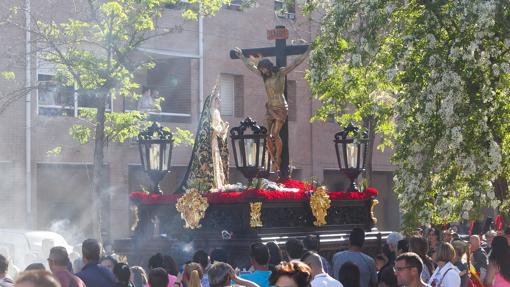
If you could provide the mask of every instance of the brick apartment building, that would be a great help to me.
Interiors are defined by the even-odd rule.
[[[93,144],[80,145],[69,136],[69,127],[81,121],[77,116],[79,109],[89,105],[86,97],[76,97],[73,92],[56,86],[52,79],[54,72],[50,65],[38,61],[36,55],[25,56],[27,45],[24,31],[5,25],[0,27],[0,70],[13,70],[17,74],[14,81],[0,80],[0,90],[3,96],[8,90],[24,87],[28,76],[31,86],[39,83],[39,89],[31,92],[29,97],[19,96],[0,113],[0,205],[0,227],[24,227],[28,221],[34,229],[45,229],[66,218],[65,233],[78,226],[85,232],[90,231],[90,211]],[[308,18],[296,13],[279,13],[280,1],[262,0],[253,8],[243,11],[233,2],[232,6],[223,8],[213,17],[207,17],[197,22],[181,20],[179,9],[167,8],[159,24],[182,25],[182,32],[151,40],[139,51],[143,55],[148,55],[156,61],[156,67],[137,77],[141,84],[159,92],[164,99],[161,113],[152,116],[168,126],[188,129],[195,133],[203,100],[211,89],[217,77],[221,78],[222,115],[233,127],[248,115],[265,125],[265,92],[261,79],[246,69],[240,60],[230,60],[228,51],[234,47],[249,48],[272,46],[274,42],[266,39],[266,32],[278,25],[285,25],[290,31],[289,41],[300,39],[311,40],[317,29]],[[332,141],[338,126],[333,123],[310,123],[309,119],[318,103],[312,100],[309,88],[304,78],[305,62],[288,76],[289,105],[289,133],[291,165],[295,167],[293,178],[308,179],[315,175],[332,189],[339,190],[346,184],[339,174]],[[104,150],[110,197],[110,225],[113,238],[128,236],[130,222],[128,193],[142,189],[141,185],[149,183],[142,170],[136,143],[128,142],[122,144],[112,143]],[[389,162],[387,153],[376,151],[374,155],[374,186],[381,191],[377,213],[381,230],[398,228],[398,205],[391,189],[393,167]],[[79,1],[32,0],[31,9],[36,14],[64,19],[65,13],[76,13]],[[191,148],[180,146],[174,149],[172,160],[173,171],[162,182],[163,192],[172,192],[182,177],[189,161]],[[108,108],[114,112],[137,109],[137,102],[116,98]],[[6,0],[4,7],[24,5],[25,0]],[[57,146],[62,146],[61,154],[49,156],[47,152]],[[25,23],[25,14],[19,13],[15,18],[20,24]],[[232,181],[243,179],[232,167]],[[2,17],[9,13],[9,8],[0,12]],[[2,103],[9,100],[2,96]]]

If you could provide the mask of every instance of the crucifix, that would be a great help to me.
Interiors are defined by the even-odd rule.
[[[265,87],[267,95],[266,109],[267,111],[267,124],[270,137],[268,141],[268,149],[272,163],[273,171],[278,172],[281,179],[287,179],[289,174],[289,154],[288,135],[287,74],[304,61],[308,54],[310,45],[293,45],[287,46],[286,41],[288,37],[288,30],[283,26],[276,26],[276,28],[268,31],[268,40],[275,40],[275,47],[244,49],[235,48],[229,52],[232,59],[242,59],[246,66],[252,71],[262,77]],[[287,66],[287,56],[300,55],[294,62]],[[261,57],[276,57],[276,67],[268,60]]]

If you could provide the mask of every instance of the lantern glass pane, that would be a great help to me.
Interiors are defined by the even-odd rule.
[[[357,153],[358,149],[356,144],[352,143],[347,143],[346,147],[347,149],[347,167],[350,168],[356,168],[357,162]]]
[[[149,157],[150,169],[153,170],[161,170],[160,161],[160,156],[161,152],[160,148],[160,144],[154,143],[150,144]]]
[[[143,143],[141,148],[141,152],[142,162],[145,172],[146,171],[149,169],[147,158],[148,150],[149,145],[147,143]]]
[[[365,168],[364,167],[363,165],[365,158],[365,153],[366,145],[364,144],[360,144],[359,143],[358,148],[360,155],[358,167],[361,169]]]
[[[253,167],[257,166],[256,159],[256,149],[257,145],[255,140],[253,139],[244,139],[245,146],[246,162],[246,166],[249,167]]]
[[[233,143],[233,147],[234,151],[236,154],[237,159],[236,164],[237,167],[242,167],[243,165],[243,159],[241,150],[241,146],[243,142],[240,140],[235,139]]]
[[[170,157],[170,144],[168,143],[164,143],[163,145],[162,143],[163,155],[163,164],[162,169],[165,170],[169,170],[170,166],[170,161],[169,163]]]

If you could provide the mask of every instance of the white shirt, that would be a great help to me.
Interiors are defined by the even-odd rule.
[[[428,284],[432,286],[439,287],[460,287],[461,281],[459,274],[460,272],[458,268],[454,266],[451,262],[447,262],[444,266],[440,268],[436,268],[429,281]],[[434,285],[432,283],[435,281]]]
[[[343,285],[338,281],[329,275],[325,273],[322,273],[315,275],[312,281],[311,282],[311,287],[343,287]]]

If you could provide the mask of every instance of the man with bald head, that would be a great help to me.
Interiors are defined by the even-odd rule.
[[[481,281],[484,282],[487,273],[488,261],[488,257],[485,251],[481,248],[481,244],[480,239],[478,235],[473,235],[471,236],[470,237],[470,249],[473,257],[473,261],[472,263],[475,268],[475,269],[480,276]]]
[[[308,265],[312,271],[312,276],[313,280],[311,282],[311,287],[343,287],[343,285],[338,281],[325,272],[320,255],[310,251],[308,251],[302,256],[301,261]]]

